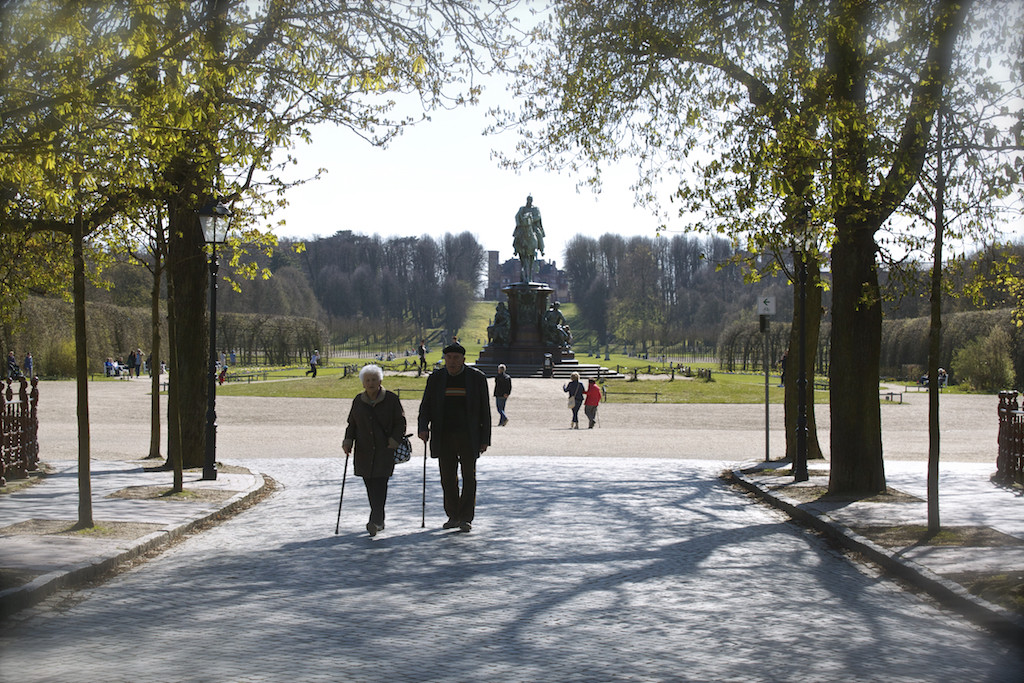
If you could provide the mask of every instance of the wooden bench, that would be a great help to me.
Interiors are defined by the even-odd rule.
[[[225,377],[225,382],[238,382],[245,381],[246,383],[250,383],[254,381],[259,381],[260,377],[261,376],[255,373],[241,374],[236,374],[228,373]]]
[[[902,399],[903,393],[901,392],[890,391],[886,392],[880,392],[880,400],[884,399],[888,401],[893,402],[898,398],[900,404],[902,404]]]

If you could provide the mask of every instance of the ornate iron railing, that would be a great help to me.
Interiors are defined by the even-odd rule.
[[[998,417],[999,421],[997,467],[997,478],[1004,483],[1014,483],[1024,485],[1024,411],[1020,411],[1017,399],[1018,393],[1014,391],[1004,391],[999,393]]]
[[[37,410],[39,394],[37,377],[31,378],[31,390],[29,390],[29,379],[23,378],[0,380],[0,486],[6,485],[8,479],[27,477],[29,472],[36,470],[39,459],[38,430],[38,417]]]

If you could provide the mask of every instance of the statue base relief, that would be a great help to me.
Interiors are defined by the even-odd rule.
[[[554,292],[547,284],[534,282],[518,282],[502,288],[508,299],[508,310],[510,319],[507,344],[496,343],[493,339],[482,349],[478,361],[479,365],[494,365],[501,364],[521,366],[534,365],[541,367],[545,360],[546,354],[550,354],[554,364],[575,363],[575,356],[571,347],[550,344],[545,341],[542,326],[543,317],[549,306],[549,300]]]

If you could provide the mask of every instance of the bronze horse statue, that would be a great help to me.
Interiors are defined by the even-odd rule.
[[[516,224],[513,243],[514,251],[521,263],[521,282],[528,282],[532,280],[533,270],[538,250],[542,256],[544,252],[543,238],[544,234],[539,209],[532,204],[533,197],[528,195],[526,205],[520,208],[516,215]]]

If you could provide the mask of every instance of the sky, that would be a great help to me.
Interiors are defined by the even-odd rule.
[[[274,214],[270,221],[285,220],[287,225],[273,228],[277,236],[304,239],[329,236],[340,230],[391,237],[429,235],[436,239],[447,233],[471,232],[486,250],[497,250],[501,261],[514,257],[511,249],[515,214],[530,193],[541,212],[546,235],[546,260],[562,265],[564,246],[576,234],[583,233],[595,237],[610,232],[626,236],[645,235],[654,238],[659,221],[648,209],[635,208],[630,184],[636,180],[636,168],[628,164],[607,170],[602,192],[596,195],[588,188],[577,190],[578,177],[546,171],[517,172],[500,168],[491,157],[492,148],[512,152],[517,140],[513,132],[484,137],[488,107],[505,95],[501,82],[489,85],[479,106],[432,113],[432,120],[409,128],[384,149],[376,148],[347,129],[328,127],[315,128],[313,145],[301,144],[291,151],[301,161],[290,173],[290,178],[311,177],[319,167],[328,171],[320,178],[288,191],[289,207]]]

